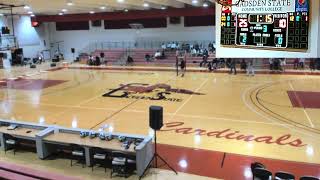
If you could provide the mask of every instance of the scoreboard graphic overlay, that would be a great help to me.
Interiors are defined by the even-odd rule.
[[[309,0],[246,0],[235,6],[222,6],[221,23],[221,46],[228,46],[249,47],[266,48],[291,49],[300,50],[308,50],[309,8]],[[238,0],[232,0],[233,4],[236,4]]]

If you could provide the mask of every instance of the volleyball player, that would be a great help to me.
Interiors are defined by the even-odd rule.
[[[181,73],[181,77],[184,77],[186,65],[185,59],[183,58],[182,58],[180,63]]]
[[[180,60],[181,59],[180,65],[181,71],[181,77],[184,77],[186,69],[186,58],[187,54],[188,53],[184,52],[184,56],[181,56]]]

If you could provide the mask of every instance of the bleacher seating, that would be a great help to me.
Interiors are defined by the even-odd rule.
[[[175,66],[176,60],[176,52],[174,51],[166,51],[165,54],[166,58],[164,59],[157,59],[147,62],[145,59],[145,55],[148,54],[151,56],[155,56],[154,55],[157,50],[158,49],[149,49],[135,48],[137,49],[132,49],[128,50],[124,49],[115,49],[101,50],[97,50],[93,52],[93,56],[100,56],[100,53],[104,52],[105,56],[105,60],[107,60],[109,65],[115,63],[113,62],[117,62],[121,61],[121,58],[127,58],[124,56],[129,55],[133,58],[135,67],[136,66],[148,66],[167,67],[171,67]],[[199,67],[200,62],[202,61],[202,57],[192,57],[190,54],[187,58],[187,66],[192,67]],[[265,70],[269,69],[269,59],[267,58],[263,58],[256,66],[257,69],[265,69]],[[294,65],[294,60],[296,59],[291,58],[293,59],[286,59],[286,65],[285,69],[293,69]],[[306,59],[305,62],[305,68],[308,69],[309,67],[310,59]],[[210,61],[215,58],[215,54],[209,54],[208,61]],[[88,58],[89,57],[85,57],[82,61],[82,63],[86,63]]]
[[[107,60],[109,64],[110,63],[116,62],[124,55],[125,51],[124,49],[109,49],[107,50],[97,50],[92,53],[93,56],[99,56],[100,58],[100,54],[103,52],[105,56],[105,60]],[[85,64],[87,61],[89,57],[87,55],[86,57],[82,57],[82,58],[81,62]]]
[[[30,168],[4,162],[0,162],[0,179],[19,180],[37,180],[41,179],[52,180],[77,180],[78,178],[69,177],[62,175],[52,173],[36,170]]]
[[[295,59],[291,58],[287,58],[286,60],[286,64],[285,68],[288,69],[293,69],[294,67],[294,63]],[[264,69],[269,69],[269,59],[263,59],[263,64],[262,62],[263,68]],[[309,65],[310,61],[311,60],[307,59],[305,61],[305,68],[309,68]]]
[[[165,52],[166,59],[160,59],[154,60],[150,62],[146,62],[145,57],[146,54],[153,56],[157,50],[153,49],[135,49],[130,51],[131,56],[134,60],[134,65],[141,66],[158,66],[171,67],[175,65],[176,61],[176,52],[174,51],[169,51]],[[199,64],[202,60],[202,57],[194,57],[188,56],[187,59],[188,66],[199,66]],[[212,54],[209,56],[209,60],[213,59],[215,56],[216,55]]]
[[[175,62],[175,52],[166,52],[166,59],[162,59],[150,61],[151,62],[146,62],[145,57],[146,54],[149,54],[150,56],[154,56],[154,55],[157,50],[153,49],[135,49],[131,51],[132,57],[134,60],[134,64],[138,66],[173,66]]]
[[[99,50],[95,51],[94,56],[100,56],[100,52],[101,53],[103,52],[105,55],[105,59],[109,62],[115,62],[119,60],[124,53],[126,51],[123,49],[112,49],[108,50]]]
[[[148,62],[146,62],[145,57],[146,54],[150,54],[148,55],[153,56],[157,50],[155,49],[131,49],[128,53],[134,60],[134,65],[139,66],[154,66],[171,67],[175,65],[176,61],[176,52],[174,51],[168,51],[165,53],[166,57],[165,59],[161,59],[155,60]],[[126,51],[125,49],[111,49],[107,50],[97,50],[93,52],[93,56],[100,56],[101,51],[102,53],[103,51],[105,55],[105,59],[110,63],[116,62],[120,60],[123,55],[125,55]],[[191,56],[187,57],[188,66],[199,66],[199,64],[202,60],[202,57],[192,57]],[[214,53],[209,56],[209,60],[213,59],[215,57]],[[83,58],[81,59],[85,59],[81,62],[83,63],[87,62],[88,56]]]

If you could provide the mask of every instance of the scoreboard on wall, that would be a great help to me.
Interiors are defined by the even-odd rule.
[[[246,0],[241,2],[236,6],[222,6],[221,23],[221,45],[226,46],[253,47],[262,48],[296,49],[305,50],[308,50],[309,9],[309,0]],[[232,0],[234,4],[238,2],[238,0]]]

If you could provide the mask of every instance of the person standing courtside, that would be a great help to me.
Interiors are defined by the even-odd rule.
[[[273,65],[274,63],[272,58],[269,58],[269,70],[272,71],[273,71],[274,67]]]
[[[281,66],[281,71],[284,72],[285,72],[286,66],[286,59],[284,58],[282,58],[280,62]]]
[[[311,71],[315,71],[316,69],[316,63],[314,58],[311,58],[310,60],[309,67]]]
[[[236,59],[231,59],[230,62],[230,74],[232,74],[236,75],[237,74],[236,67]]]
[[[305,67],[305,58],[300,58],[299,61],[299,67],[300,69],[304,69]]]
[[[181,58],[180,66],[181,70],[181,77],[184,77],[185,72],[186,68],[186,62],[185,58]]]
[[[250,75],[253,76],[255,75],[254,62],[254,60],[253,59],[249,59],[247,67],[247,75],[250,76]]]
[[[179,74],[179,50],[176,50],[176,73],[178,77]]]

